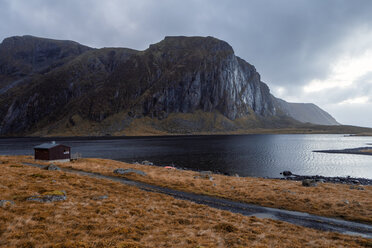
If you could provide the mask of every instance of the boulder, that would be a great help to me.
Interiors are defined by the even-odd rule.
[[[213,180],[212,173],[211,171],[202,171],[199,173],[199,177],[204,179],[208,179],[212,181]]]
[[[281,173],[282,175],[288,177],[286,176],[291,176],[292,174],[292,172],[290,171],[284,171]]]
[[[317,182],[313,179],[304,179],[302,182],[302,186],[309,187],[313,187],[317,186]]]
[[[59,191],[55,190],[57,191],[52,191],[46,192],[40,195],[32,196],[26,199],[28,201],[34,201],[44,203],[60,201],[63,201],[67,199],[66,192],[64,191]]]
[[[56,171],[60,171],[61,170],[58,166],[54,164],[51,164],[43,168],[46,170]]]
[[[200,177],[203,178],[209,179],[211,177],[212,173],[211,171],[201,171],[199,174]]]
[[[360,181],[356,179],[352,179],[354,180],[350,181],[354,184],[360,184]]]
[[[0,200],[0,207],[8,207],[6,206],[14,205],[14,202],[9,200]]]
[[[145,160],[146,161],[142,161],[141,164],[144,165],[153,165],[153,163],[149,161]]]
[[[117,168],[119,169],[115,169],[113,172],[113,173],[122,175],[127,174],[134,173],[142,176],[146,176],[146,173],[142,171],[134,169],[127,169]]]

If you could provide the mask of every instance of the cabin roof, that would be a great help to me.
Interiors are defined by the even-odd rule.
[[[60,144],[55,143],[51,142],[53,143],[44,143],[34,147],[34,149],[50,149],[57,146],[60,146]]]

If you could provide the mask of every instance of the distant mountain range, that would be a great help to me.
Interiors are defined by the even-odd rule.
[[[212,37],[169,37],[143,51],[124,48],[110,48],[94,49],[75,42],[47,39],[30,36],[17,36],[4,39],[0,46],[0,135],[111,135],[166,134],[240,132],[259,128],[270,129],[285,128],[302,126],[306,123],[325,125],[340,125],[331,115],[313,104],[289,103],[274,97],[266,84],[260,80],[260,75],[252,65],[235,55],[231,46],[227,43]]]

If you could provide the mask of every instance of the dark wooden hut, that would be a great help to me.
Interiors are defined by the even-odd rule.
[[[38,160],[61,161],[69,161],[71,157],[71,148],[67,146],[59,144],[54,143],[56,142],[53,142],[49,143],[44,143],[35,147],[34,148],[35,159]]]

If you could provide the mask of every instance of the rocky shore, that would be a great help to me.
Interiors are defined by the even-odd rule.
[[[325,182],[330,183],[348,184],[355,185],[372,185],[372,179],[362,178],[356,178],[348,176],[346,177],[328,177],[317,175],[310,176],[298,175],[293,174],[289,171],[287,171],[280,173],[285,177],[279,179],[284,180],[300,181],[307,180],[312,180],[316,182],[325,183]]]
[[[273,179],[288,180],[295,181],[299,181],[310,180],[317,183],[336,183],[340,184],[361,185],[372,185],[372,179],[364,178],[359,178],[347,176],[348,177],[329,177],[318,175],[298,175],[294,174],[290,171],[285,171],[279,174],[284,175],[280,178],[270,178]],[[217,171],[205,171],[193,170],[196,172],[200,173],[200,178],[207,178],[213,181],[212,173],[218,175],[222,175],[234,177],[239,177],[238,173],[221,173]],[[142,161],[141,163],[137,162],[135,164],[148,165],[153,165],[153,163],[148,161]],[[186,171],[190,169],[179,167],[175,167],[167,167],[169,168],[178,169],[176,170]],[[367,149],[364,147],[362,148],[356,148],[362,150]],[[354,149],[345,149],[348,150],[356,150]],[[265,179],[270,179],[269,177]],[[367,148],[370,149],[372,148]]]

